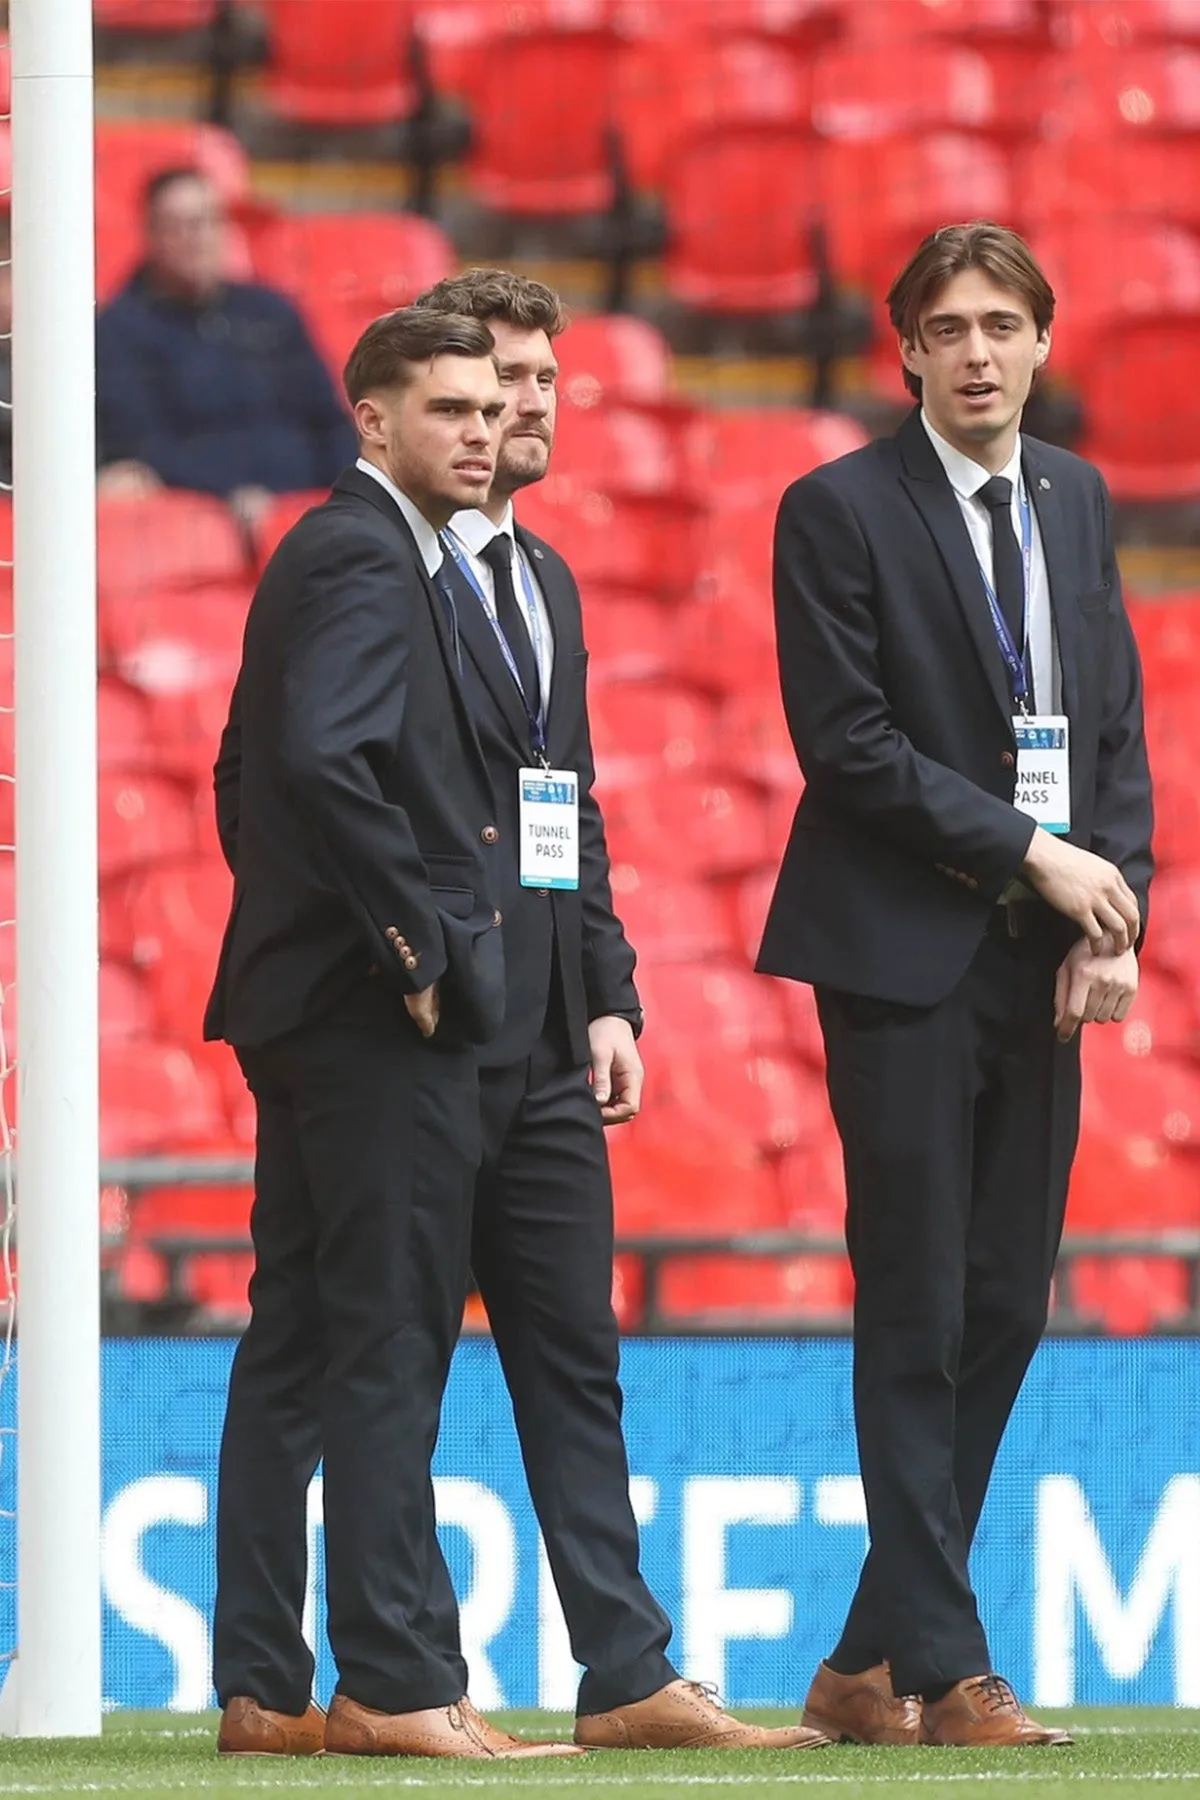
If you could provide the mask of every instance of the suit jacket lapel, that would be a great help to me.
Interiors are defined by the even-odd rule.
[[[376,507],[385,518],[389,519],[406,544],[431,614],[441,653],[445,662],[451,690],[465,735],[490,785],[486,764],[463,687],[456,646],[445,600],[430,576],[408,523],[391,497],[372,477],[352,468],[343,473],[335,484],[337,489],[353,493]],[[439,582],[447,577],[447,564],[452,560],[447,556],[438,575]],[[462,609],[459,605],[460,629]]]
[[[569,598],[552,566],[518,523],[516,527],[516,536],[522,550],[529,561],[546,602],[550,622],[554,651],[552,675],[546,710],[546,736],[548,745],[561,705],[561,697],[566,675],[566,652],[568,641]]]
[[[447,554],[445,569],[456,601],[464,654],[469,656],[500,710],[524,758],[531,756],[529,722],[520,693],[499,646],[493,627],[477,594],[453,557]]]
[[[1043,474],[1044,466],[1036,441],[1025,440],[1023,463],[1029,494],[1037,516],[1046,568],[1062,678],[1063,708],[1068,717],[1079,717],[1079,622],[1075,596],[1078,583],[1067,548],[1067,539],[1059,496],[1049,477]]]
[[[896,434],[903,467],[901,479],[924,520],[941,557],[991,689],[1006,719],[1011,719],[1014,710],[1008,675],[995,635],[980,569],[957,498],[917,413],[913,412]]]

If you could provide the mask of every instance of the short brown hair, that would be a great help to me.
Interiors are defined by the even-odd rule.
[[[377,318],[363,331],[345,366],[343,384],[351,407],[370,393],[386,388],[407,386],[412,380],[414,366],[446,354],[477,358],[494,354],[494,339],[486,324],[472,317],[406,307]]]
[[[495,319],[525,330],[543,329],[551,339],[560,334],[570,321],[558,293],[546,285],[508,270],[475,267],[441,281],[420,295],[413,304],[417,308],[465,315],[485,323]]]
[[[926,237],[891,286],[887,298],[890,319],[900,338],[909,343],[920,343],[920,315],[954,276],[968,269],[982,269],[999,284],[1019,294],[1029,306],[1039,336],[1049,328],[1055,312],[1055,293],[1025,240],[1014,230],[986,220],[942,227]],[[923,388],[920,378],[905,368],[904,379],[907,390],[919,399]]]

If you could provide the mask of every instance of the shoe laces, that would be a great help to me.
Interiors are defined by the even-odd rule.
[[[698,1699],[720,1712],[724,1711],[717,1684],[709,1681],[688,1681],[684,1684]]]
[[[991,1712],[1006,1710],[1021,1712],[1014,1691],[1007,1680],[995,1674],[988,1674],[968,1684],[968,1691],[979,1696],[986,1709]]]

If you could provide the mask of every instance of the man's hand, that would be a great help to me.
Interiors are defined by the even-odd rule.
[[[132,459],[127,459],[108,464],[97,473],[97,492],[101,497],[135,499],[142,498],[161,490],[163,485],[157,473],[147,465]]]
[[[1140,920],[1137,900],[1119,870],[1107,860],[1036,827],[1022,868],[1025,878],[1054,909],[1074,921],[1097,954],[1106,940],[1118,956],[1131,949],[1137,940]]]
[[[234,490],[228,497],[228,502],[239,523],[245,530],[254,531],[274,504],[276,496],[272,491],[261,487],[248,485]]]
[[[434,1036],[438,1026],[440,1015],[440,1001],[438,985],[434,984],[414,995],[406,995],[404,1003],[409,1014],[416,1023],[423,1037],[429,1039]]]
[[[1116,953],[1109,942],[1097,954],[1086,938],[1074,945],[1057,972],[1055,990],[1055,1029],[1060,1042],[1069,1043],[1082,1023],[1122,1022],[1127,1015],[1138,988],[1139,973],[1136,955],[1131,949]]]
[[[627,1020],[613,1016],[604,1016],[591,1021],[589,1028],[593,1092],[600,1107],[603,1126],[618,1125],[632,1120],[640,1109],[644,1072],[631,1025]]]

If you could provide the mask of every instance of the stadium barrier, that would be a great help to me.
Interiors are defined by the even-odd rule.
[[[1050,1341],[1038,1354],[1003,1448],[974,1556],[995,1663],[1039,1706],[1132,1703],[1200,1705],[1200,1340]],[[843,1340],[658,1339],[627,1344],[623,1372],[633,1497],[642,1527],[645,1572],[676,1624],[673,1652],[688,1677],[715,1680],[732,1704],[799,1705],[816,1662],[835,1638],[866,1539],[850,1408],[850,1346]],[[103,1478],[104,1690],[107,1707],[198,1709],[208,1706],[217,1455],[231,1340],[108,1340],[103,1353]],[[571,1707],[576,1675],[526,1490],[502,1376],[490,1341],[468,1338],[458,1348],[435,1469],[443,1541],[462,1603],[462,1631],[477,1705]],[[327,1698],[334,1674],[323,1634],[320,1478],[309,1495],[310,1587],[306,1626],[318,1650],[318,1693]],[[0,1589],[0,1636],[11,1634],[13,1595]]]

